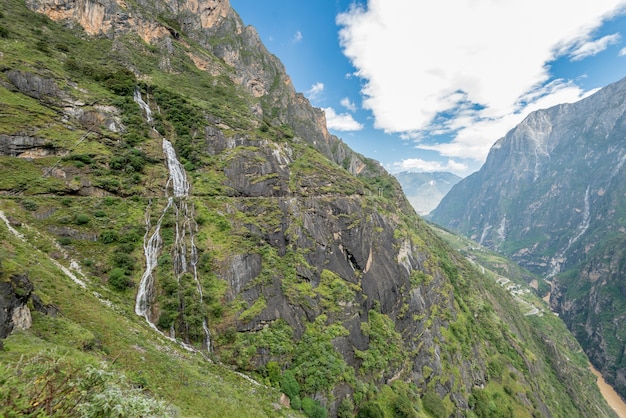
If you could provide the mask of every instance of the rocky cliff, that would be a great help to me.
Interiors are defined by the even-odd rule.
[[[179,407],[185,416],[274,416],[294,413],[279,402],[278,388],[289,396],[292,408],[310,416],[396,413],[406,416],[520,415],[612,414],[590,383],[593,378],[578,361],[575,347],[554,347],[538,336],[510,296],[443,243],[413,211],[396,180],[373,161],[355,153],[326,130],[323,112],[295,92],[280,62],[263,47],[253,27],[245,27],[226,1],[177,3],[157,2],[29,2],[27,8],[17,0],[8,2],[0,18],[3,51],[0,78],[0,107],[11,123],[1,124],[0,207],[16,224],[0,224],[3,282],[13,275],[29,276],[41,298],[59,307],[61,318],[36,315],[29,331],[8,336],[6,359],[26,346],[62,347],[81,360],[103,359],[131,376],[135,384]],[[258,386],[228,372],[223,363],[264,383]],[[14,375],[24,399],[28,399],[28,382]],[[566,367],[554,366],[570,354],[576,361]],[[584,399],[571,394],[589,385]]]
[[[626,148],[623,141],[626,134],[626,80],[622,80],[575,104],[566,104],[535,112],[495,144],[481,170],[456,185],[432,214],[433,221],[461,232],[479,242],[510,256],[525,267],[553,281],[552,304],[582,343],[594,363],[624,396],[622,357],[625,345],[624,335],[614,325],[624,314],[620,275],[622,255],[619,249],[623,243],[624,221],[624,163],[626,159]]]

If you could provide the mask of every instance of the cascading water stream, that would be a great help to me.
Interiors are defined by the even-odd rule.
[[[138,104],[145,113],[146,114],[146,118],[148,123],[152,123],[152,112],[149,106],[142,98],[141,93],[139,88],[137,87],[134,92],[133,97],[134,101]]]
[[[168,198],[168,202],[162,213],[152,234],[150,236],[151,224],[150,226],[149,207],[146,216],[146,233],[144,237],[144,253],[146,260],[146,269],[141,279],[135,305],[135,312],[139,315],[144,317],[153,328],[160,332],[150,319],[151,301],[155,292],[154,288],[155,282],[152,272],[157,267],[157,260],[163,244],[160,232],[162,221],[168,210],[172,208],[175,213],[175,235],[173,253],[174,273],[179,285],[184,274],[190,270],[196,285],[199,301],[202,306],[203,300],[202,288],[197,273],[197,263],[198,259],[194,236],[197,228],[193,213],[193,205],[189,206],[188,201],[190,187],[184,168],[177,158],[175,151],[170,141],[162,137],[162,148],[166,158],[169,176],[166,186],[166,194]],[[139,88],[134,93],[134,99],[145,112],[148,122],[152,121],[151,110],[148,104],[142,100]],[[206,317],[204,316],[202,326],[205,339],[203,344],[210,353],[211,350],[211,336]],[[171,326],[169,339],[175,339],[175,328]]]

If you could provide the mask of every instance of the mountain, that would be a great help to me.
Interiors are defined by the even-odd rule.
[[[509,256],[533,272],[552,280],[551,305],[561,316],[580,342],[593,363],[622,396],[626,398],[626,376],[625,367],[626,331],[621,324],[626,314],[626,295],[623,278],[625,232],[626,188],[624,163],[626,159],[626,78],[576,103],[561,105],[533,113],[493,146],[483,168],[457,184],[430,215],[434,222],[457,231]]]
[[[441,200],[452,187],[452,186],[462,179],[452,173],[444,172],[421,173],[407,172],[401,172],[394,175],[400,183],[407,198],[418,214],[422,215],[426,215],[437,206]]]
[[[614,416],[598,392],[586,358],[555,315],[543,316],[559,325],[541,328],[512,294],[447,244],[412,209],[396,180],[374,161],[357,154],[326,130],[324,114],[294,89],[280,61],[266,50],[253,27],[245,27],[227,1],[120,1],[8,0],[0,5],[0,337],[0,416],[354,416],[454,417],[469,416]]]

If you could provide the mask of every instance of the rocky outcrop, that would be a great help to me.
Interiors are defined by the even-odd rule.
[[[64,98],[66,95],[59,89],[55,80],[50,78],[46,78],[29,72],[13,70],[11,70],[6,73],[8,79],[13,85],[18,90],[28,96],[47,102],[58,101],[57,99]]]
[[[31,158],[35,156],[46,156],[55,154],[55,149],[44,140],[43,139],[25,135],[10,135],[0,134],[0,155],[16,157]]]
[[[12,275],[8,282],[0,282],[0,340],[5,338],[14,331],[27,329],[31,327],[32,323],[31,313],[27,305],[33,290],[33,285],[25,275]]]

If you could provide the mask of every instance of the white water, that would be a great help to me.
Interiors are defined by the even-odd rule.
[[[134,92],[133,98],[134,100],[141,108],[146,114],[146,118],[148,123],[151,123],[153,119],[152,118],[152,112],[149,106],[142,98],[141,93],[138,87],[137,87]]]
[[[189,184],[187,181],[184,168],[178,160],[174,149],[170,141],[164,138],[162,147],[167,159],[167,164],[169,172],[168,187],[171,183],[174,197],[188,197],[189,191]]]
[[[179,285],[184,273],[190,272],[194,280],[198,294],[200,304],[203,304],[203,294],[202,287],[199,280],[197,270],[197,248],[195,244],[195,231],[198,227],[195,223],[193,211],[193,206],[189,206],[187,201],[190,187],[186,177],[184,169],[182,165],[178,160],[175,152],[170,141],[163,139],[163,150],[167,158],[167,164],[170,175],[167,186],[170,187],[175,198],[174,205],[176,212],[175,239],[174,250],[174,268]],[[203,318],[203,323],[202,325],[205,338],[204,344],[209,352],[211,345],[210,332],[206,318]]]
[[[200,304],[203,303],[202,287],[197,274],[197,250],[194,236],[197,226],[194,219],[193,206],[188,204],[190,185],[187,180],[184,168],[177,158],[175,151],[170,141],[162,137],[162,148],[164,153],[169,174],[165,193],[168,198],[168,202],[161,215],[151,235],[151,229],[149,211],[149,207],[146,213],[146,233],[144,237],[144,254],[146,261],[146,267],[139,285],[135,306],[136,314],[144,317],[153,329],[165,336],[150,320],[151,299],[155,293],[155,280],[153,274],[158,262],[158,257],[162,249],[163,244],[160,232],[162,221],[168,210],[173,209],[175,213],[175,238],[173,252],[174,273],[180,286],[184,273],[191,271],[197,290]],[[135,89],[134,99],[145,113],[148,123],[152,121],[152,112],[148,104],[142,100],[140,90]],[[211,345],[210,331],[205,317],[202,326],[205,338],[204,344],[210,353]],[[173,325],[168,338],[174,340],[175,334]]]
[[[162,246],[162,240],[160,234],[160,228],[164,217],[167,211],[170,207],[172,203],[172,199],[170,198],[158,221],[153,233],[149,236],[151,227],[150,223],[149,206],[146,212],[146,232],[144,236],[144,254],[146,261],[146,267],[140,282],[136,299],[135,308],[135,314],[142,316],[149,322],[150,298],[154,291],[154,278],[152,273],[157,264],[158,256]]]

